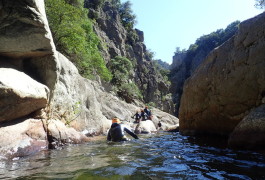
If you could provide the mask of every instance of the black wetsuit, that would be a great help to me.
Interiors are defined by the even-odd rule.
[[[138,139],[138,136],[132,132],[123,125],[117,123],[113,123],[108,133],[107,140],[110,141],[114,141],[116,142],[120,141],[124,141],[129,140],[125,137],[124,132],[124,131],[126,132],[136,139]]]
[[[151,111],[152,110],[150,110],[146,108],[145,107],[144,111],[147,115],[147,118],[150,119],[151,119],[151,114],[152,116]]]
[[[135,117],[136,122],[140,122],[139,121],[141,118],[141,114],[137,112],[133,117],[134,119]]]
[[[147,120],[148,116],[145,112],[141,112],[142,121],[143,121]]]

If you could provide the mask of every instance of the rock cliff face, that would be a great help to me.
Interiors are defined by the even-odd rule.
[[[105,134],[111,123],[111,118],[116,117],[120,118],[123,122],[132,126],[132,121],[131,117],[142,104],[138,106],[126,103],[115,96],[107,92],[98,83],[86,79],[80,76],[75,66],[66,58],[56,50],[51,36],[44,9],[44,0],[26,0],[11,2],[8,0],[0,0],[1,25],[0,26],[0,42],[5,42],[0,44],[0,121],[0,158],[9,157],[24,156],[44,149],[57,147],[65,143],[79,143],[91,140],[80,132],[83,131],[87,135]],[[155,114],[154,122],[162,121],[165,130],[171,126],[178,124],[178,119],[168,114],[158,110],[154,110]],[[10,45],[10,49],[5,47]]]
[[[207,57],[191,77],[185,82],[179,115],[180,119],[180,129],[183,134],[193,134],[208,133],[228,136],[245,116],[249,113],[251,109],[259,106],[263,103],[263,99],[265,94],[265,73],[264,69],[265,65],[265,45],[264,40],[265,36],[264,32],[265,28],[265,15],[264,13],[256,17],[241,23],[237,34],[228,41],[210,53]]]
[[[184,82],[193,74],[196,69],[203,61],[209,53],[217,47],[221,45],[229,39],[236,33],[238,29],[239,21],[235,21],[227,26],[225,29],[220,29],[207,35],[202,36],[196,40],[195,44],[190,45],[189,49],[180,51],[178,47],[176,50],[171,67],[170,79],[172,84],[170,91],[173,95],[173,100],[176,105],[176,109],[175,113],[178,117],[179,113],[180,101],[182,95]]]
[[[184,83],[189,76],[191,75],[204,59],[207,55],[208,51],[206,51],[203,49],[195,53],[190,53],[184,52],[178,53],[173,56],[173,61],[171,67],[171,75],[170,79],[172,83],[170,92],[171,91],[173,95],[173,101],[176,105],[175,106],[175,113],[178,117],[179,113],[180,102],[183,90]]]
[[[106,1],[101,7],[96,9],[91,8],[88,10],[94,14],[89,16],[93,18],[95,13],[97,15],[94,30],[101,39],[102,43],[107,46],[102,48],[102,53],[106,62],[108,62],[117,56],[121,56],[126,57],[132,61],[135,66],[134,70],[132,77],[128,80],[135,82],[141,91],[143,95],[144,100],[146,103],[153,102],[161,109],[167,112],[174,113],[174,107],[173,103],[171,99],[167,99],[165,102],[161,97],[169,93],[169,86],[165,84],[165,83],[161,75],[155,68],[148,51],[144,43],[144,33],[136,28],[129,32],[125,29],[121,22],[121,18],[117,9],[116,10],[110,2]],[[86,4],[90,4],[92,0],[85,0]],[[162,96],[160,92],[162,92]]]

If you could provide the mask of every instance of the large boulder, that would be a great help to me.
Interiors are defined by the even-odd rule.
[[[0,136],[0,159],[5,158],[10,158],[21,157],[35,153],[48,148],[47,133],[45,132],[43,124],[41,120],[29,119],[28,120],[16,122],[14,123],[6,123],[1,125]]]
[[[0,105],[0,122],[7,121],[22,117],[42,108],[46,107],[48,100],[49,93],[49,89],[45,85],[41,84],[34,80],[30,77],[22,72],[13,69],[7,68],[0,68],[0,100],[1,98]]]
[[[265,104],[253,109],[240,123],[239,123],[231,134],[228,141],[228,145],[233,148],[238,148],[243,149],[241,148],[248,149],[264,149],[265,147]]]
[[[158,130],[158,128],[165,131],[169,131],[175,129],[177,129],[179,126],[179,119],[176,117],[165,112],[158,110],[160,109],[153,108],[151,109],[153,116],[152,120]],[[161,127],[158,126],[160,126],[159,123],[161,124]]]
[[[51,40],[52,40],[45,12],[44,5],[44,0],[24,0],[16,1],[4,0],[0,0],[0,10],[1,14],[0,19],[0,55],[5,56],[9,56],[14,58],[23,57],[41,56],[49,54],[52,54],[52,50],[54,46]]]
[[[140,133],[144,134],[148,134],[152,133],[157,132],[157,130],[153,122],[154,121],[149,120],[145,120],[147,121],[140,121],[139,124],[138,123],[135,127],[135,133],[141,134]]]
[[[45,125],[48,136],[49,141],[51,146],[49,147],[55,148],[62,145],[67,144],[78,144],[86,142],[90,140],[89,138],[80,132],[76,131],[74,128],[68,127],[61,121],[59,120],[47,120],[46,122],[45,120]]]
[[[9,159],[27,156],[46,149],[51,148],[56,148],[62,146],[66,144],[73,144],[82,143],[92,140],[80,132],[76,131],[74,128],[68,127],[61,121],[52,119],[48,120],[42,119],[21,119],[15,121],[2,123],[0,130],[0,159]]]
[[[240,121],[247,115],[252,108],[260,105],[265,94],[265,73],[264,69],[265,65],[265,22],[265,13],[241,23],[237,34],[222,45],[210,53],[204,61],[185,83],[181,103],[179,116],[180,120],[180,131],[184,134],[192,134],[207,133],[223,135],[229,135]]]

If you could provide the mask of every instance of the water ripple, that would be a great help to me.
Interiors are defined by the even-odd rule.
[[[189,179],[265,179],[265,155],[256,152],[246,151],[235,151],[227,148],[221,143],[215,144],[208,139],[204,140],[200,138],[182,136],[178,133],[159,133],[161,134],[146,135],[142,135],[140,140],[136,140],[120,143],[108,143],[104,141],[89,143],[84,145],[70,146],[60,150],[43,151],[35,155],[11,161],[4,160],[0,162],[0,179]]]

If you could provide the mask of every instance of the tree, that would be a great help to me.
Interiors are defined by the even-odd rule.
[[[119,9],[119,13],[121,17],[121,19],[123,26],[127,29],[132,29],[136,23],[136,16],[133,12],[131,7],[132,5],[130,1],[125,1],[127,2],[122,3]]]
[[[120,0],[112,0],[110,1],[113,7],[119,10],[121,6]]]
[[[126,82],[126,81],[128,78],[133,67],[131,61],[125,57],[117,56],[109,62],[109,68],[112,73],[113,78],[112,81],[113,84],[119,86]]]
[[[101,7],[105,1],[106,0],[86,0],[85,3],[84,2],[86,8],[91,8],[95,10]]]
[[[108,70],[98,48],[100,41],[96,35],[93,30],[92,23],[87,17],[88,11],[82,7],[84,5],[78,5],[79,0],[55,0],[46,0],[45,2],[49,24],[53,35],[54,40],[57,50],[61,52],[69,58],[77,67],[81,75],[87,78],[92,78],[96,75],[99,75],[102,79],[109,82],[111,78],[111,74]],[[73,2],[76,5],[72,5]]]
[[[109,62],[109,69],[111,70],[113,78],[111,82],[115,87],[116,89],[117,87],[116,91],[119,97],[123,98],[126,102],[131,103],[135,98],[142,99],[142,96],[138,87],[132,82],[128,82],[129,76],[133,67],[132,62],[128,59],[124,57],[118,56],[117,56]]]
[[[263,9],[265,8],[265,0],[255,0],[256,2],[255,6],[258,8]]]

